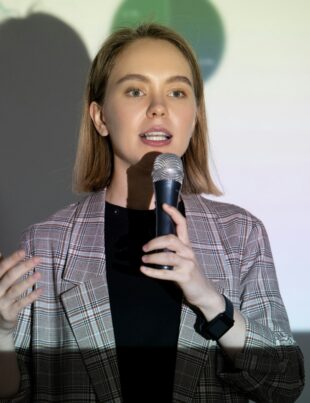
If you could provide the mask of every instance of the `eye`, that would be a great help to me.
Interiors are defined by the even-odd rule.
[[[186,95],[185,91],[181,90],[172,90],[169,92],[169,96],[177,98],[182,98],[186,96]]]
[[[129,88],[126,92],[127,95],[133,97],[140,97],[144,95],[144,93],[141,89],[137,88]]]

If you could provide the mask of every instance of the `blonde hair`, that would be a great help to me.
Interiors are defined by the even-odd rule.
[[[88,79],[85,95],[83,112],[80,129],[80,133],[74,171],[74,189],[79,192],[89,192],[99,190],[109,185],[113,171],[113,151],[109,136],[102,137],[98,133],[89,114],[89,106],[94,101],[101,105],[104,100],[108,79],[118,56],[123,49],[131,43],[139,39],[146,38],[165,40],[171,43],[181,51],[190,65],[193,77],[194,90],[197,106],[197,122],[188,147],[182,158],[184,169],[184,178],[182,192],[188,194],[193,193],[197,194],[204,193],[219,195],[220,193],[213,181],[209,170],[208,151],[208,136],[203,87],[203,81],[198,64],[193,51],[186,41],[178,34],[169,28],[156,24],[144,24],[134,28],[123,28],[111,34],[104,43],[100,49],[92,64]]]

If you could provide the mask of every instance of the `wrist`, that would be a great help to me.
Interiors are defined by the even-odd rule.
[[[224,301],[225,305],[225,309],[221,311],[215,316],[209,320],[206,315],[198,314],[197,321],[195,325],[196,331],[205,338],[210,339],[217,341],[226,333],[233,327],[235,321],[234,318],[234,308],[232,302],[227,298],[223,295],[222,297]]]
[[[219,314],[225,311],[225,300],[222,294],[216,292],[212,294],[214,295],[209,295],[208,300],[209,301],[205,301],[201,304],[197,305],[197,307],[202,313],[208,322],[209,321],[210,321]]]
[[[0,334],[0,352],[9,351],[14,351],[15,349],[14,341],[13,332],[3,331],[1,329]]]

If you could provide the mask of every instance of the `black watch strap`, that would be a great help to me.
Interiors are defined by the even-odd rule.
[[[225,302],[225,311],[221,313],[214,318],[208,322],[202,314],[198,315],[197,321],[195,327],[198,333],[202,336],[208,339],[211,339],[216,341],[220,338],[233,326],[234,322],[233,315],[234,317],[234,310],[233,305],[230,300],[223,295]]]

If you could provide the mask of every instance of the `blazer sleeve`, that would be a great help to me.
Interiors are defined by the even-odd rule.
[[[218,375],[226,382],[239,389],[251,399],[260,402],[294,402],[300,394],[304,385],[304,373],[303,356],[292,336],[287,315],[280,293],[268,237],[263,224],[256,218],[245,244],[244,249],[241,255],[240,290],[240,310],[246,320],[246,338],[244,350],[236,356],[233,365],[228,365],[228,360],[219,360],[222,364],[217,367]]]
[[[3,399],[0,398],[0,403],[31,403],[31,382],[30,378],[31,358],[31,327],[32,307],[28,305],[19,315],[17,325],[14,333],[15,349],[21,374],[21,378],[19,390],[17,394],[11,398]],[[21,249],[25,250],[27,260],[31,257],[30,238],[31,229],[23,235],[20,246]],[[24,279],[31,274],[31,271],[24,276]],[[28,289],[25,294],[30,293],[33,289]]]

